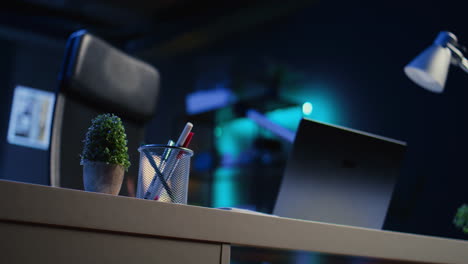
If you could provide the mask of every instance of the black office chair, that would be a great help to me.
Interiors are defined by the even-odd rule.
[[[122,120],[126,129],[131,166],[126,174],[122,187],[121,194],[133,196],[137,180],[139,156],[137,149],[144,139],[144,127],[146,122],[153,117],[155,110],[159,89],[159,75],[156,69],[150,65],[127,55],[100,39],[83,30],[71,35],[67,43],[64,62],[59,78],[59,84],[54,112],[50,151],[50,182],[52,186],[57,186],[78,189],[83,189],[82,170],[80,163],[80,156],[86,131],[91,124],[91,120],[100,113],[110,112],[118,115]]]

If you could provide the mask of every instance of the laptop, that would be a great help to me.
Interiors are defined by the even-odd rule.
[[[307,119],[302,119],[297,132],[290,157],[287,164],[273,213],[277,216],[369,228],[382,229],[396,180],[399,174],[406,147],[404,142],[391,139],[355,130]]]

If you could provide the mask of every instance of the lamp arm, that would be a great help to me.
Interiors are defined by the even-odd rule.
[[[467,73],[468,73],[468,60],[466,58],[462,58],[462,60],[460,61],[458,65],[459,65],[459,67]]]
[[[467,73],[468,73],[468,61],[464,56],[462,52],[459,48],[454,45],[450,43],[447,43],[447,46],[452,53],[452,64],[453,64],[458,66]]]

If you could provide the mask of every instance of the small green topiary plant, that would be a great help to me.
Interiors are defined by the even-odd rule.
[[[100,114],[92,120],[92,124],[87,131],[83,150],[81,157],[81,161],[82,165],[86,161],[93,161],[104,162],[108,164],[115,164],[123,166],[127,171],[130,164],[128,153],[126,133],[124,127],[120,118],[113,114]]]
[[[455,226],[461,229],[462,229],[463,232],[468,234],[468,205],[464,204],[459,208],[458,208],[457,212],[455,216],[454,221]]]

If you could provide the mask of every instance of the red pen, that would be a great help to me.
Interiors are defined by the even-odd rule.
[[[190,132],[187,137],[182,146],[184,148],[188,148],[189,145],[191,141],[194,134],[194,132]],[[180,159],[182,156],[183,152],[179,152],[177,156],[177,159]]]

